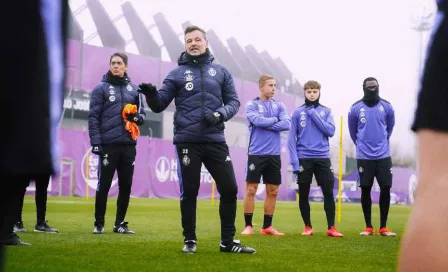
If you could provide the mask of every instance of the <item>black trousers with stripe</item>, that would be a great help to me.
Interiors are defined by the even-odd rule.
[[[184,240],[197,240],[196,233],[196,216],[197,198],[200,186],[201,172],[202,163],[205,166],[215,181],[220,197],[219,211],[221,223],[221,240],[224,245],[232,243],[236,230],[235,225],[235,221],[237,205],[237,194],[238,190],[232,162],[229,153],[229,149],[226,143],[208,144],[187,144],[177,144],[176,149],[178,157],[178,170],[181,193],[181,202],[180,200],[183,232]]]
[[[116,144],[112,145],[104,145],[103,150],[104,154],[99,158],[98,173],[98,183],[96,192],[95,207],[95,220],[104,224],[108,195],[111,186],[115,172],[117,170],[119,191],[117,201],[117,208],[115,225],[117,225],[124,221],[129,204],[133,177],[136,153],[136,149],[135,145],[123,144]]]

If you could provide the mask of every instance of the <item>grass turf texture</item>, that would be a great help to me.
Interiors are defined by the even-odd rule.
[[[343,204],[341,223],[337,224],[338,228],[345,236],[341,238],[326,237],[326,221],[322,203],[311,203],[311,214],[315,234],[310,237],[302,237],[303,225],[297,203],[293,202],[278,202],[273,222],[274,227],[285,233],[285,237],[267,237],[259,234],[263,218],[263,202],[257,201],[253,221],[256,234],[249,237],[242,237],[238,234],[244,229],[243,205],[238,201],[236,239],[241,239],[242,244],[254,247],[257,251],[255,255],[224,253],[219,252],[220,227],[219,218],[219,200],[212,206],[210,200],[198,200],[197,226],[198,250],[196,255],[186,255],[181,252],[183,241],[181,233],[179,201],[172,199],[132,199],[126,220],[132,230],[136,231],[136,235],[120,235],[112,232],[116,208],[116,198],[109,198],[106,218],[105,235],[92,235],[93,227],[94,199],[49,197],[47,215],[49,225],[60,230],[60,234],[33,233],[36,218],[34,197],[26,197],[24,206],[23,221],[29,233],[19,234],[22,240],[33,244],[28,247],[22,246],[8,247],[5,271],[180,271],[371,271],[395,271],[400,242],[410,208],[403,206],[391,206],[388,226],[397,233],[397,237],[383,237],[379,236],[361,237],[358,233],[364,229],[364,221],[360,204]],[[372,207],[374,227],[379,228],[379,209],[377,204]]]

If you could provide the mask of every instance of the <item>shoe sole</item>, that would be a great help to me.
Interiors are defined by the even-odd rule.
[[[220,253],[228,253],[243,254],[255,254],[256,252],[256,251],[252,253],[238,252],[234,252],[220,251]]]
[[[59,231],[55,232],[50,232],[38,230],[34,230],[34,232],[39,233],[59,233]]]

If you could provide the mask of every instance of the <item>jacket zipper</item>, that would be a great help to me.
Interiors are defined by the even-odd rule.
[[[120,117],[122,114],[122,112],[124,108],[124,103],[123,90],[123,86],[121,85],[119,85],[121,98],[121,103],[122,107],[121,108],[122,110],[120,112]],[[122,124],[123,138],[124,143],[126,140],[126,130],[125,128],[126,124],[123,118],[121,118],[121,121],[123,125]]]
[[[203,66],[201,63],[200,68],[200,76],[201,84],[200,82],[201,91],[202,113],[201,122],[202,124],[204,120],[203,120],[205,113],[204,105],[205,101],[205,94],[203,86]],[[205,141],[205,126],[202,126],[202,137]]]

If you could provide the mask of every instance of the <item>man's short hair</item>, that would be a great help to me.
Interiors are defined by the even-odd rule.
[[[207,40],[206,33],[203,29],[197,26],[193,25],[189,26],[184,30],[184,36],[185,36],[189,33],[190,33],[194,31],[200,31],[203,35],[204,39]]]
[[[264,86],[266,81],[271,79],[275,79],[274,76],[273,76],[269,74],[266,74],[262,75],[259,79],[259,86],[260,88]]]
[[[366,83],[366,82],[371,81],[376,81],[377,83],[378,84],[379,84],[377,79],[373,77],[370,77],[366,78],[363,82],[363,87],[365,87]]]
[[[321,88],[321,84],[319,82],[312,80],[310,80],[305,83],[303,88],[304,90],[305,91],[309,89],[316,89],[320,90]]]
[[[114,56],[115,57],[120,57],[125,65],[129,64],[128,63],[128,57],[125,53],[119,52],[115,52],[115,53],[111,55],[110,60],[110,64]]]

